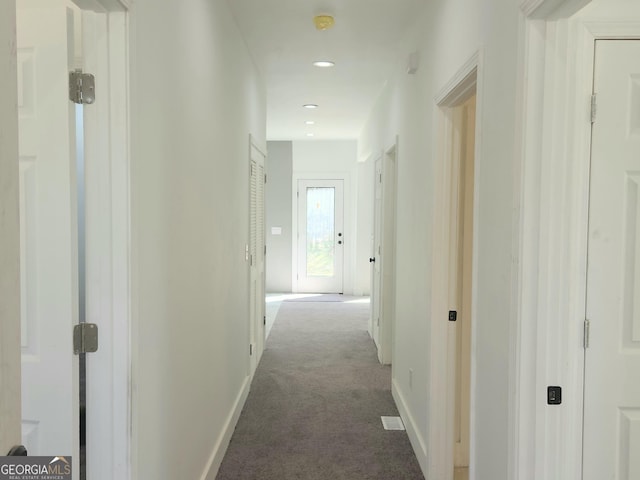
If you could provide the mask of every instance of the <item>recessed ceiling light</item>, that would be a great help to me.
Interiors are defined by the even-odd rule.
[[[307,104],[303,105],[304,107],[305,108],[310,109],[314,109],[318,108],[318,105],[316,104]]]
[[[312,133],[307,133],[307,137],[314,137],[314,134]]]
[[[324,68],[331,67],[335,66],[335,63],[331,61],[315,61],[313,64],[314,66]]]
[[[309,120],[310,121],[305,121],[305,124],[308,125],[314,125],[315,123],[315,121]]]

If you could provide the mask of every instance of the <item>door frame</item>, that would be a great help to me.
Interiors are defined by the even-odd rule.
[[[426,474],[430,478],[452,479],[454,462],[455,355],[456,351],[455,331],[448,321],[449,302],[450,262],[453,213],[457,206],[452,203],[453,179],[458,177],[459,163],[456,158],[457,152],[455,148],[454,109],[476,92],[476,118],[481,118],[482,106],[482,51],[473,54],[449,81],[436,97],[435,120],[438,141],[436,147],[434,167],[434,200],[432,280],[431,337],[429,342],[430,348],[430,372],[429,391],[434,393],[430,394],[429,412],[428,451],[424,453],[430,460]],[[470,461],[469,478],[473,478],[472,474],[475,461],[475,443],[474,439],[476,362],[475,357],[476,329],[473,321],[471,325],[470,410]],[[471,318],[476,318],[477,262],[478,240],[477,236],[478,208],[478,168],[474,168],[474,210],[472,282]],[[480,156],[482,139],[480,127],[481,122],[476,122],[474,157],[476,167],[481,161]]]
[[[524,40],[520,46],[521,69],[519,73],[520,92],[518,153],[514,181],[514,242],[512,316],[515,320],[511,336],[511,378],[509,458],[508,477],[519,480],[554,477],[572,480],[582,479],[582,458],[584,353],[583,342],[585,312],[591,122],[589,105],[593,82],[595,39],[640,39],[640,18],[630,16],[614,18],[575,15],[588,1],[575,3],[568,0],[538,0],[524,2],[521,6]],[[546,385],[561,385],[563,389],[563,409],[546,406]],[[560,323],[554,319],[568,319]]]
[[[468,402],[470,387],[470,337],[474,319],[470,311],[473,284],[474,258],[469,262],[468,255],[472,252],[474,235],[475,183],[475,138],[476,118],[475,103],[477,99],[475,88],[471,88],[469,97],[450,111],[452,123],[455,127],[453,154],[451,169],[450,249],[449,254],[449,310],[456,312],[455,322],[449,322],[452,346],[449,351],[450,367],[455,374],[450,377],[454,408],[454,468],[469,468],[469,422],[470,406]],[[473,99],[473,107],[469,106],[469,101]],[[457,431],[461,436],[456,438]]]
[[[343,232],[345,240],[343,251],[343,292],[346,293],[351,290],[351,278],[349,265],[351,265],[351,252],[355,244],[355,234],[351,230],[351,196],[350,198],[351,175],[347,172],[308,173],[302,172],[295,172],[292,176],[292,277],[292,293],[299,293],[298,280],[298,230],[299,226],[298,215],[298,185],[300,180],[343,180]]]
[[[131,478],[132,422],[133,361],[137,344],[131,322],[130,201],[129,179],[130,165],[129,130],[130,120],[129,89],[129,2],[122,0],[72,0],[82,9],[96,13],[83,15],[83,21],[93,21],[92,29],[83,29],[84,43],[94,46],[95,50],[83,52],[85,71],[96,74],[98,99],[95,104],[85,108],[85,157],[99,160],[99,166],[93,170],[88,163],[86,169],[86,218],[102,220],[86,222],[87,254],[87,288],[86,311],[87,321],[98,324],[100,331],[100,355],[87,355],[87,477]],[[92,37],[88,38],[88,31],[93,31]],[[97,127],[92,131],[91,124]]]
[[[89,114],[96,114],[95,122],[105,128],[89,138],[88,148],[96,150],[102,145],[109,147],[110,177],[88,179],[88,183],[98,179],[104,195],[98,201],[102,212],[107,214],[111,237],[96,245],[95,262],[104,253],[109,254],[110,262],[98,262],[107,270],[95,281],[96,303],[104,302],[103,308],[96,311],[94,317],[101,327],[101,351],[109,360],[88,362],[87,368],[95,378],[112,379],[111,383],[94,388],[87,385],[88,402],[97,406],[89,410],[95,430],[88,430],[94,434],[92,449],[102,457],[99,465],[96,461],[87,475],[131,479],[132,416],[131,411],[132,372],[131,335],[130,238],[129,225],[129,32],[128,0],[76,0],[79,7],[104,14],[109,20],[108,36],[109,58],[103,56],[97,68],[102,72],[109,72],[109,78],[102,81],[101,96],[109,99],[109,107]],[[19,253],[18,180],[18,120],[15,108],[6,107],[0,115],[0,127],[8,141],[0,143],[0,168],[3,174],[2,207],[11,213],[2,217],[1,242],[2,278],[0,294],[5,308],[0,309],[0,321],[3,367],[0,377],[2,396],[0,400],[0,449],[20,443],[21,382],[20,377]],[[3,48],[0,54],[0,82],[7,105],[17,105],[17,88],[15,38],[16,21],[15,17],[16,1],[1,3],[1,16],[6,22],[1,30]],[[104,451],[112,453],[105,461]]]

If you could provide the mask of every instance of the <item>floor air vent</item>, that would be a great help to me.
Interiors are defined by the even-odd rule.
[[[406,430],[402,420],[399,416],[382,416],[381,418],[383,426],[385,430]]]

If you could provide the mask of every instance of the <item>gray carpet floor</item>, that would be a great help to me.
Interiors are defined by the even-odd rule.
[[[282,302],[243,411],[217,476],[217,480],[357,480],[361,479],[404,480],[424,479],[405,431],[384,431],[380,417],[398,415],[390,390],[391,369],[378,364],[374,345],[366,330],[369,305],[332,302]]]

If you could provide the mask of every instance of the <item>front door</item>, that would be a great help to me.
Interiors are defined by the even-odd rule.
[[[343,228],[344,203],[343,196],[343,180],[298,180],[298,292],[327,293],[343,293],[343,253],[346,240]]]
[[[589,229],[586,315],[590,325],[589,345],[585,350],[585,390],[583,480],[631,480],[640,478],[640,147],[640,40],[603,40],[596,43],[594,91],[597,97],[597,115],[593,126]]]
[[[72,329],[78,318],[77,240],[75,201],[75,156],[74,147],[75,127],[75,106],[68,99],[68,77],[74,61],[74,34],[73,13],[61,0],[47,0],[42,8],[22,8],[19,0],[17,17],[19,101],[20,183],[22,326],[22,397],[23,441],[30,455],[74,455],[74,479],[78,471],[78,361],[72,346]]]

